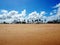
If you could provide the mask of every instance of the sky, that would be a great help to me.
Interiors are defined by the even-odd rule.
[[[40,12],[41,11],[46,11],[48,13],[53,9],[51,8],[60,2],[60,0],[0,0],[0,10],[4,10],[3,9],[11,11],[9,10],[15,10],[20,12],[25,9],[26,9],[27,13],[28,14],[34,11]]]
[[[47,23],[48,21],[59,20],[60,20],[60,0],[0,0],[0,23],[6,22],[9,23],[13,23],[14,21],[19,22],[19,21],[29,20],[31,22],[33,20],[40,19],[44,22],[42,23]],[[26,22],[27,22],[28,21],[26,21]]]

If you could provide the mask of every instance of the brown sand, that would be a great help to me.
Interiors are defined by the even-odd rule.
[[[0,24],[0,45],[60,45],[60,24]]]

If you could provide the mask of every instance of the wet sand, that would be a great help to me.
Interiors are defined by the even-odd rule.
[[[60,45],[60,24],[0,24],[0,45]]]

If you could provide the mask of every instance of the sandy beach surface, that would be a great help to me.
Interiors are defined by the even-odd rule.
[[[60,45],[60,24],[0,24],[0,45]]]

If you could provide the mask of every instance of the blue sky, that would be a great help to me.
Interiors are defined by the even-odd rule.
[[[28,20],[32,21],[33,20],[40,19],[44,22],[46,23],[46,22],[56,20],[58,19],[56,18],[60,19],[60,0],[0,0],[0,23],[6,22],[9,23],[13,23],[15,19],[18,23],[18,21],[23,21],[28,19]],[[54,7],[56,8],[53,8]],[[57,7],[58,7],[58,8],[57,9]],[[45,20],[46,20],[47,21],[45,21]]]
[[[60,0],[0,0],[0,10],[4,9],[7,10],[16,10],[20,12],[25,9],[27,10],[27,14],[28,14],[34,11],[40,12],[41,11],[45,11],[49,13],[52,9],[52,7],[59,3],[60,1]]]

